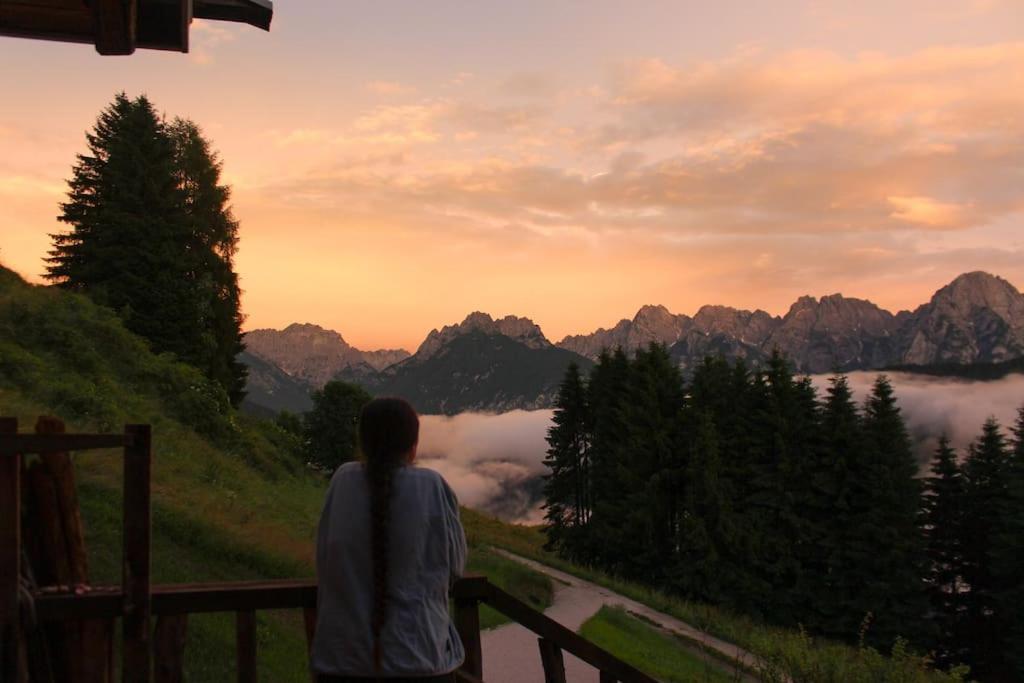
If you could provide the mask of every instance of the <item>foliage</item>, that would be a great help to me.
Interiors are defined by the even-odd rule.
[[[220,184],[220,163],[195,124],[179,119],[167,124],[144,95],[131,100],[122,92],[100,114],[92,131],[86,133],[88,152],[78,156],[59,219],[71,227],[67,232],[53,235],[46,277],[61,287],[86,294],[99,303],[118,312],[129,329],[146,339],[156,353],[168,352],[199,369],[205,377],[216,382],[236,406],[244,395],[245,369],[235,358],[242,349],[239,289],[233,263],[238,227],[228,208],[229,188]]]
[[[373,398],[361,387],[338,381],[331,381],[312,393],[313,409],[303,417],[303,436],[308,462],[330,473],[343,463],[353,460],[356,456],[358,418],[362,407]]]
[[[862,408],[855,403],[846,377],[837,374],[820,400],[808,378],[795,378],[788,362],[777,352],[757,373],[720,358],[705,358],[685,383],[663,349],[654,345],[629,358],[621,351],[602,354],[584,386],[574,372],[567,373],[549,440],[547,547],[565,558],[688,599],[711,604],[809,634],[859,644],[862,651],[936,652],[944,668],[966,660],[990,676],[1002,675],[1004,654],[1013,650],[1013,606],[1019,602],[1020,505],[1009,492],[1018,480],[996,426],[989,424],[964,468],[963,514],[958,511],[956,455],[944,450],[925,496],[896,394],[886,376],[878,377]],[[573,443],[587,444],[587,467],[566,466],[576,459]],[[575,515],[577,491],[587,491],[588,514]]]

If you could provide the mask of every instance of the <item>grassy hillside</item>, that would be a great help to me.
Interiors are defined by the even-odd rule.
[[[0,414],[19,417],[22,430],[30,430],[37,415],[59,415],[72,431],[119,431],[125,423],[147,422],[153,426],[153,577],[155,582],[188,582],[298,577],[312,577],[315,527],[327,480],[304,466],[295,439],[272,423],[232,411],[225,396],[192,368],[150,352],[144,342],[125,330],[115,314],[80,296],[24,283],[16,274],[0,267]],[[119,452],[92,451],[75,457],[93,583],[117,582],[120,578],[121,464]],[[259,612],[259,659],[263,681],[308,681],[301,614],[296,611]],[[224,681],[233,676],[234,630],[233,615],[212,615],[190,618],[187,651],[189,681]],[[551,602],[550,580],[493,554],[476,539],[475,528],[493,523],[465,510],[471,545],[470,571],[480,571],[521,598],[541,607]],[[503,621],[496,613],[484,612],[481,619],[486,627]]]

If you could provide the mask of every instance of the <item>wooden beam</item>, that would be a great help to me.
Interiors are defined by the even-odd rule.
[[[32,434],[0,435],[0,456],[54,453],[99,449],[123,448],[130,445],[132,437],[127,434],[49,434]]]
[[[135,51],[138,10],[137,0],[91,0],[94,12],[95,48],[100,55],[130,55]]]
[[[465,659],[461,669],[477,678],[483,678],[482,667],[482,656],[479,611],[479,600],[475,598],[455,597],[454,602],[454,624],[462,642],[465,652]]]
[[[183,683],[184,655],[186,641],[188,616],[183,615],[166,615],[158,617],[154,637],[154,683]]]
[[[238,683],[257,683],[257,645],[256,630],[257,626],[255,612],[250,610],[236,612],[236,670]]]
[[[123,569],[122,588],[124,600],[123,611],[122,677],[123,683],[148,683],[150,679],[151,653],[150,620],[151,506],[150,493],[151,447],[151,431],[149,425],[129,425],[125,427],[126,442],[132,443],[124,450],[123,501]]]
[[[654,679],[616,657],[569,629],[553,620],[497,587],[491,584],[491,596],[486,603],[536,634],[554,642],[561,648],[601,671],[605,671],[624,683],[657,683]]]
[[[22,681],[21,660],[22,638],[20,623],[18,598],[20,581],[21,537],[21,508],[20,485],[21,455],[15,454],[0,459],[0,680],[18,682]],[[18,425],[16,418],[0,418],[0,435],[16,434]]]
[[[538,643],[545,680],[545,683],[566,683],[566,675],[564,661],[561,648],[554,642],[543,637],[538,639]]]

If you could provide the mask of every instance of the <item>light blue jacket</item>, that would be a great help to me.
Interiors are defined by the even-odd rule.
[[[451,672],[463,664],[464,648],[448,614],[449,587],[465,571],[466,543],[455,494],[437,471],[404,465],[394,475],[390,518],[387,618],[381,633],[381,671],[374,672],[372,640],[373,582],[368,484],[362,464],[354,462],[339,466],[329,485],[319,524],[317,542],[318,612],[310,663],[316,673],[356,676],[402,676],[437,675]]]

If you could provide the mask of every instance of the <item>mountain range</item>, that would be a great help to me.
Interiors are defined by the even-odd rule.
[[[1024,296],[1008,281],[982,271],[959,276],[915,310],[891,313],[866,300],[833,294],[821,297],[801,296],[783,316],[714,305],[703,306],[691,317],[657,305],[643,306],[634,317],[586,335],[570,335],[553,345],[530,319],[510,316],[496,320],[481,312],[473,312],[460,323],[432,330],[414,353],[398,350],[361,351],[347,344],[339,333],[309,324],[293,324],[283,330],[255,330],[246,334],[247,353],[241,357],[250,368],[249,403],[267,409],[308,410],[308,398],[301,400],[302,386],[311,390],[334,378],[361,384],[376,395],[391,394],[406,396],[421,412],[450,414],[470,410],[500,411],[550,406],[565,368],[574,361],[586,371],[604,350],[622,346],[628,352],[652,343],[664,344],[682,369],[691,367],[707,355],[724,355],[757,365],[777,348],[788,356],[799,371],[813,374],[903,366],[958,365],[1005,362],[1024,356]]]

